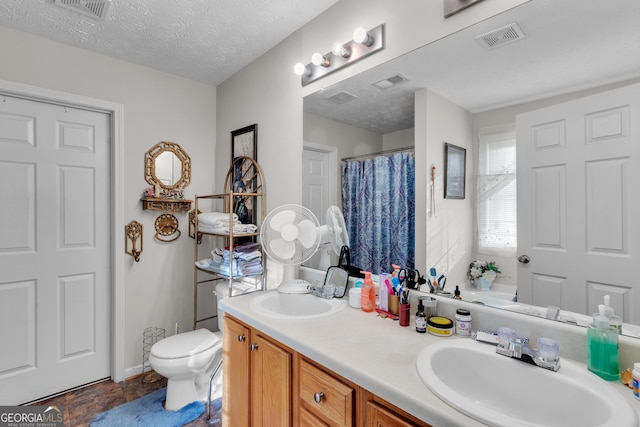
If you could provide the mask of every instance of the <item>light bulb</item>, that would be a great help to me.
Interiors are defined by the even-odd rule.
[[[359,27],[354,30],[353,35],[353,39],[355,42],[360,43],[367,46],[371,46],[373,43],[373,37],[370,36],[364,28],[360,27]]]
[[[351,52],[349,48],[343,44],[338,42],[335,42],[332,47],[332,51],[334,55],[344,57],[342,58],[347,58],[349,57]]]
[[[295,74],[301,76],[310,74],[310,70],[302,63],[297,63],[296,65],[295,63],[294,70]]]
[[[312,64],[313,64],[317,66],[323,66],[325,67],[329,65],[329,60],[320,53],[317,52],[312,55],[311,60]]]

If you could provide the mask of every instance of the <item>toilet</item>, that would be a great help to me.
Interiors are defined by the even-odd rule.
[[[208,396],[209,379],[222,357],[222,341],[220,337],[206,329],[198,329],[193,331],[181,333],[164,339],[153,345],[150,352],[149,361],[154,371],[168,379],[165,405],[165,409],[175,411],[192,402],[206,400]]]

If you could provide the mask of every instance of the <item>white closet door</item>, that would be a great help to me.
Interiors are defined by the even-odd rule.
[[[530,256],[531,263],[518,265],[518,300],[542,306],[554,305],[569,310],[590,315],[595,312],[604,295],[609,294],[616,313],[623,317],[625,322],[640,323],[640,284],[637,279],[637,267],[640,263],[640,192],[636,186],[640,181],[640,85],[637,84],[522,114],[517,118],[518,206],[518,254]]]
[[[18,404],[110,376],[111,315],[110,202],[110,117],[106,114],[6,96],[0,104],[0,341],[0,405]]]

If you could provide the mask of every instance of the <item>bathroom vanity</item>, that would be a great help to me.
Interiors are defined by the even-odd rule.
[[[419,354],[428,346],[445,341],[471,340],[455,336],[443,337],[416,333],[413,323],[408,327],[400,327],[396,321],[349,307],[324,317],[297,319],[291,316],[271,316],[252,309],[252,300],[260,296],[247,295],[221,301],[219,308],[225,313],[223,418],[228,426],[261,425],[404,426],[481,426],[485,425],[448,405],[431,391],[419,377],[416,366]],[[471,308],[475,321],[481,328],[508,325],[533,337],[543,333],[561,342],[560,358],[569,357],[583,364],[584,330],[558,323],[557,330],[550,330],[548,321],[532,317],[522,321],[523,316],[507,312],[498,314],[493,309],[450,300],[439,300],[439,314],[451,317],[459,305]],[[611,385],[620,393],[620,400],[627,400],[638,413],[640,402],[634,400],[630,390],[617,383]],[[639,354],[636,349],[629,349],[623,339],[621,343],[621,368],[633,354]],[[411,315],[415,315],[417,291],[411,301]],[[489,345],[473,342],[477,346]]]
[[[395,321],[348,307],[337,313],[315,319],[293,320],[289,318],[276,318],[256,313],[251,307],[252,294],[221,301],[220,308],[225,312],[224,331],[224,368],[223,417],[225,424],[236,426],[263,425],[402,426],[481,426],[482,424],[451,408],[428,390],[418,377],[415,366],[417,354],[429,343],[438,342],[441,338],[426,334],[418,334],[412,326],[402,327]]]

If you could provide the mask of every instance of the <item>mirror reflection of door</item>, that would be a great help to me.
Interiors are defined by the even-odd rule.
[[[326,212],[330,205],[337,205],[337,148],[306,142],[303,149],[302,205],[308,208],[318,219],[321,225],[326,224]],[[328,252],[330,265],[337,265],[337,257],[330,245],[322,245],[314,256],[305,262],[304,265],[313,268],[321,268],[325,269],[329,266],[321,266],[322,251]]]
[[[180,159],[173,153],[169,151],[164,151],[155,158],[155,170],[156,178],[165,185],[174,185],[180,179],[182,171],[182,165]]]
[[[518,263],[518,301],[544,307],[552,305],[568,310],[589,315],[597,311],[598,304],[602,304],[604,295],[609,294],[616,314],[623,317],[623,322],[640,324],[640,288],[634,275],[639,259],[634,248],[640,247],[640,229],[634,227],[632,214],[640,209],[640,193],[634,189],[640,178],[640,84],[624,87],[522,114],[517,118],[518,206],[518,253],[529,255],[530,263]]]

